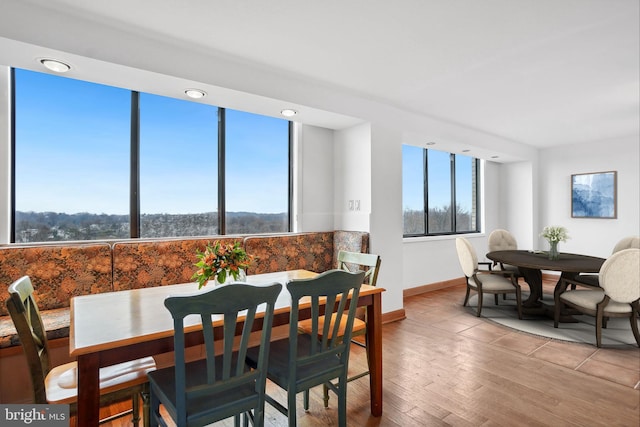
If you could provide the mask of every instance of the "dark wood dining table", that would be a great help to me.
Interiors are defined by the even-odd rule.
[[[77,425],[84,427],[97,427],[99,423],[99,368],[144,357],[162,354],[173,351],[173,320],[163,304],[165,298],[170,295],[188,294],[198,292],[197,282],[175,285],[163,286],[74,297],[71,301],[70,355],[78,360],[78,392]],[[381,294],[385,289],[362,284],[357,305],[366,307],[367,317],[367,354],[370,364],[370,409],[373,416],[382,416],[382,349]],[[275,282],[286,284],[289,280],[314,277],[316,273],[304,270],[288,271],[247,276],[247,282],[257,285],[265,285]],[[275,305],[273,326],[289,324],[291,297],[284,287]],[[195,319],[194,328],[185,339],[192,345],[202,344],[202,335]],[[310,309],[301,303],[300,319],[308,318]]]
[[[554,291],[557,290],[562,278],[573,279],[580,273],[598,273],[605,259],[597,257],[568,253],[561,253],[558,260],[550,260],[547,252],[522,250],[503,250],[486,253],[486,257],[490,260],[516,266],[530,289],[530,293],[527,299],[522,302],[523,312],[531,314],[543,314],[548,311],[543,307],[542,298],[543,294],[542,283],[542,270],[559,271],[561,273]]]

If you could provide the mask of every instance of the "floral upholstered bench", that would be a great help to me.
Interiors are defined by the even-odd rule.
[[[367,232],[344,231],[328,231],[242,237],[211,236],[207,238],[118,241],[114,243],[66,244],[0,247],[0,284],[5,287],[24,275],[29,275],[34,286],[36,299],[47,329],[47,336],[51,339],[68,337],[70,300],[73,296],[192,282],[197,251],[203,251],[206,245],[218,240],[224,243],[241,242],[248,253],[258,257],[248,274],[258,274],[285,270],[302,269],[319,272],[337,267],[337,251],[369,252],[369,236]],[[0,293],[0,349],[19,345],[16,331],[6,309],[5,302],[8,294],[5,290]]]
[[[368,252],[368,233],[364,232],[344,231],[331,231],[327,232],[294,233],[279,235],[251,236],[244,239],[244,246],[247,253],[257,257],[248,274],[257,274],[288,270],[303,269],[315,272],[321,272],[337,267],[337,254],[339,250],[345,250],[357,252]]]
[[[241,237],[229,237],[213,236],[209,238],[140,241],[134,240],[113,243],[113,290],[115,291],[176,284],[191,282],[191,278],[196,269],[194,265],[197,261],[197,251],[204,251],[207,244],[218,240],[224,243],[233,243],[237,241],[243,241]]]
[[[70,299],[74,296],[106,292],[112,291],[112,266],[111,249],[109,243],[94,243],[90,244],[79,244],[0,247],[0,283],[5,288],[0,294],[0,349],[13,346],[20,345],[13,323],[7,311],[6,302],[8,295],[6,288],[14,281],[25,275],[30,277],[35,290],[35,296],[49,339],[68,337],[69,331],[70,314],[69,310]]]

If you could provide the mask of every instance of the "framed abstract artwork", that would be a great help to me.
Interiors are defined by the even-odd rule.
[[[602,172],[575,174],[571,175],[571,205],[572,217],[577,218],[607,218],[612,219],[617,218],[617,171]]]

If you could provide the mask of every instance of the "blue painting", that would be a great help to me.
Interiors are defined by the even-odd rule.
[[[572,175],[572,217],[583,218],[616,218],[616,171],[606,172],[580,174]]]

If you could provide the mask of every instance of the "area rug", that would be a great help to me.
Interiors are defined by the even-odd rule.
[[[515,301],[513,295],[509,295],[507,300],[503,300],[501,295],[499,299],[499,306],[495,305],[493,295],[485,295],[481,316],[504,326],[528,333],[549,338],[566,341],[586,343],[596,345],[595,328],[595,317],[584,315],[573,315],[578,323],[560,323],[558,328],[554,328],[553,319],[542,316],[524,315],[522,320],[518,319]],[[607,323],[607,328],[602,328],[602,345],[610,346],[621,345],[637,345],[631,329],[629,318],[611,318]],[[475,314],[477,306],[477,295],[471,295],[469,302],[468,310]],[[543,303],[552,305],[551,296],[545,295],[546,299]],[[528,294],[524,292],[521,299],[525,300]]]

